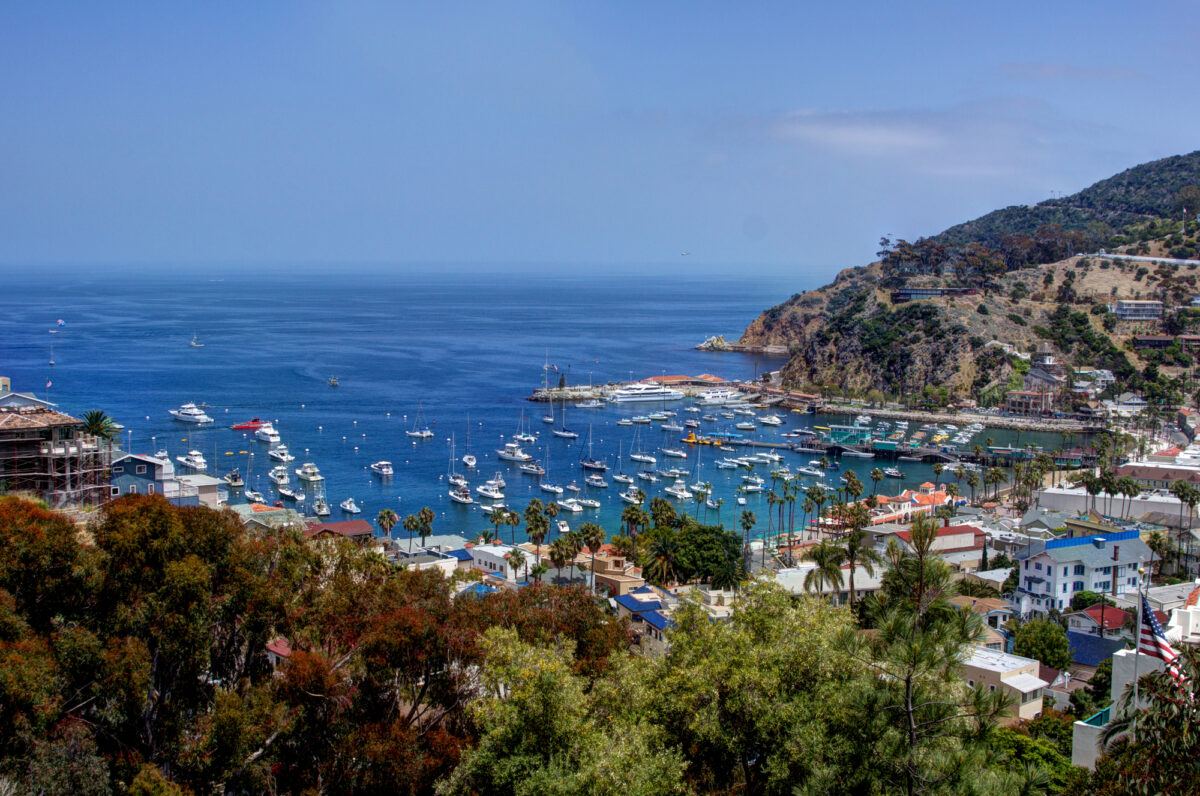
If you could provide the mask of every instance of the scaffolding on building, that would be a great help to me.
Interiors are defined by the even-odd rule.
[[[101,505],[108,497],[112,443],[85,432],[83,422],[66,414],[39,407],[0,408],[0,493],[31,493],[55,508]]]

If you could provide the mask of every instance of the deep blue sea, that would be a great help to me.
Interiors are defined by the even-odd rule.
[[[387,506],[402,516],[429,504],[437,513],[436,531],[473,535],[489,524],[478,506],[459,506],[446,496],[450,438],[480,460],[471,487],[501,471],[507,482],[507,505],[519,511],[534,496],[545,498],[532,478],[497,460],[493,451],[516,430],[523,410],[539,442],[525,448],[544,459],[548,440],[552,482],[584,481],[578,462],[590,425],[596,454],[615,464],[619,444],[628,455],[635,428],[616,426],[617,419],[661,407],[629,404],[597,410],[568,410],[568,425],[582,434],[576,442],[552,437],[540,419],[548,407],[527,401],[548,360],[573,384],[703,371],[731,378],[749,378],[782,365],[779,358],[695,351],[692,346],[713,333],[734,337],[760,312],[802,287],[783,279],[699,275],[655,276],[577,272],[568,275],[435,272],[396,274],[249,269],[215,274],[193,267],[138,273],[75,274],[12,280],[0,300],[0,374],[11,376],[14,389],[46,396],[72,415],[100,407],[126,426],[122,446],[147,454],[164,447],[174,457],[194,447],[206,454],[213,476],[237,466],[255,487],[273,499],[265,445],[228,426],[256,415],[273,421],[298,461],[315,461],[325,476],[333,520],[343,516],[337,502],[352,495],[369,520]],[[620,483],[605,489],[583,489],[604,508],[564,516],[572,526],[596,518],[612,533],[619,528]],[[727,524],[736,521],[735,493],[742,471],[721,470],[702,460],[702,479],[713,482]],[[187,401],[206,404],[216,424],[200,428],[175,421],[167,411]],[[430,441],[414,441],[404,435],[419,410],[436,434]],[[813,420],[786,412],[786,426],[755,432],[763,440]],[[661,431],[641,427],[647,447],[658,447],[682,436]],[[368,464],[391,459],[397,472],[388,482],[370,475]],[[932,475],[925,465],[907,465],[904,483],[912,486]],[[749,496],[749,507],[766,523],[766,503],[763,495]],[[872,461],[845,462],[868,484]],[[695,467],[695,451],[687,461],[659,458],[659,466]],[[651,495],[660,494],[669,481],[637,485]],[[626,460],[624,469],[632,475],[642,466]],[[810,457],[790,454],[793,467]],[[326,383],[332,374],[341,380],[336,389]],[[205,347],[188,346],[196,334]]]

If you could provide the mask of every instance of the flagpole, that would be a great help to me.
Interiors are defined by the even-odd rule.
[[[1141,651],[1141,641],[1143,617],[1143,607],[1145,600],[1143,592],[1143,568],[1139,557],[1138,578],[1137,618],[1135,638],[1135,655],[1133,671],[1133,715],[1131,721],[1131,738],[1136,744],[1136,721],[1138,712],[1140,708],[1139,687],[1138,683],[1139,675],[1139,662]]]

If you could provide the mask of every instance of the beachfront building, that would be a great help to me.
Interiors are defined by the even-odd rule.
[[[110,497],[115,498],[120,496],[136,494],[149,495],[160,495],[176,506],[200,506],[199,490],[179,480],[176,476],[173,464],[168,460],[142,454],[120,454],[111,462]]]
[[[497,542],[484,544],[476,544],[467,548],[470,554],[472,568],[485,576],[485,579],[495,579],[515,587],[524,578],[524,571],[525,567],[521,567],[519,572],[515,572],[509,565],[509,558],[516,548]],[[526,564],[531,567],[534,563],[532,555],[526,555]]]
[[[53,409],[51,404],[28,394],[7,392],[0,396],[0,483],[3,492],[28,492],[55,508],[98,505],[110,496],[109,474],[110,444],[86,433],[82,421]]]
[[[1135,521],[1165,514],[1169,517],[1179,514],[1180,504],[1177,498],[1161,487],[1146,490],[1132,499],[1127,499],[1123,496],[1100,493],[1094,496],[1088,494],[1085,488],[1064,485],[1037,490],[1035,495],[1042,508],[1070,514],[1084,514],[1094,508],[1103,511],[1109,508]]]
[[[308,540],[316,542],[331,542],[339,540],[348,540],[364,546],[374,538],[374,528],[368,521],[360,519],[354,520],[327,522],[311,522],[304,531],[304,535]]]
[[[1143,300],[1121,299],[1109,305],[1109,310],[1121,321],[1149,321],[1161,319],[1163,312],[1163,302],[1158,300]]]
[[[931,514],[938,508],[951,502],[951,497],[940,487],[930,482],[924,482],[915,490],[907,489],[895,496],[878,495],[867,499],[871,526],[889,523],[911,524],[913,517],[920,514]]]
[[[1039,416],[1053,411],[1054,393],[1044,389],[1023,389],[1021,390],[1011,390],[1005,393],[1005,410],[1011,414],[1030,416]]]
[[[817,584],[815,579],[806,584],[810,575],[817,567],[813,562],[804,560],[791,567],[785,567],[771,573],[778,584],[796,596],[810,594],[828,597],[838,604],[846,604],[849,600],[849,565],[841,565],[841,584]],[[881,566],[874,567],[874,574],[868,573],[862,566],[855,568],[854,583],[857,600],[877,591],[881,588],[885,567]]]
[[[217,508],[227,503],[228,495],[225,489],[225,482],[218,478],[200,473],[194,473],[175,476],[183,488],[196,494],[200,505]]]
[[[1153,489],[1169,489],[1173,482],[1181,480],[1195,486],[1200,486],[1200,465],[1162,462],[1147,460],[1127,462],[1115,468],[1114,473],[1117,478],[1132,477],[1139,485]]]
[[[1138,563],[1150,560],[1150,550],[1141,539],[1138,530],[1078,538],[1061,538],[1031,545],[1030,550],[1018,556],[1018,585],[1012,599],[1022,616],[1047,613],[1051,610],[1064,611],[1069,607],[1073,594],[1086,590],[1115,596],[1136,591],[1139,584]]]
[[[305,526],[305,517],[293,509],[282,506],[273,506],[262,503],[241,503],[225,507],[236,514],[247,529],[258,532],[277,531],[287,529],[303,530]]]
[[[1043,691],[1050,684],[1039,677],[1040,663],[1036,660],[981,646],[971,646],[963,663],[963,676],[970,687],[981,688],[991,692],[1001,691],[1012,697],[1013,713],[1002,720],[1002,725],[1035,718],[1043,711]]]
[[[1116,399],[1102,401],[1101,406],[1109,418],[1131,418],[1139,416],[1146,410],[1148,404],[1141,396],[1130,392],[1120,394]]]

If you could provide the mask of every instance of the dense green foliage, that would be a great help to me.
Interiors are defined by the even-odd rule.
[[[1066,670],[1071,665],[1071,651],[1065,629],[1056,621],[1049,619],[1034,619],[1022,623],[1016,628],[1013,651],[1019,655],[1035,659],[1046,665],[1059,670]]]

